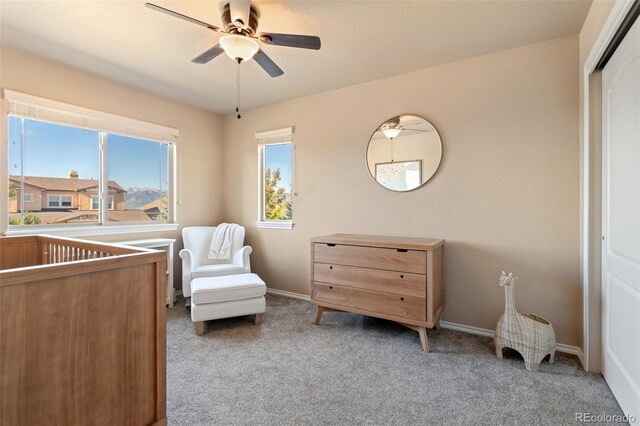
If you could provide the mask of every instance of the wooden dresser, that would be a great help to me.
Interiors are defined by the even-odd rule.
[[[315,237],[311,241],[311,259],[312,303],[317,305],[316,325],[320,323],[323,312],[352,312],[395,321],[418,332],[424,352],[429,352],[426,328],[439,328],[440,315],[444,307],[444,240],[343,234]]]

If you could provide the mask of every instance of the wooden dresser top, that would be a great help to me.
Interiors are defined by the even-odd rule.
[[[311,243],[325,243],[373,247],[396,248],[419,250],[432,250],[444,244],[445,240],[439,239],[420,238],[365,235],[345,234],[334,234],[323,236],[315,237],[311,239]]]

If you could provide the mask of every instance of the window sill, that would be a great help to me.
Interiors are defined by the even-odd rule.
[[[257,221],[256,223],[256,227],[258,228],[273,229],[286,229],[291,230],[293,227],[294,223],[291,221]]]
[[[53,226],[25,226],[18,229],[14,228],[6,231],[5,235],[10,236],[16,236],[42,234],[67,237],[82,237],[106,235],[132,234],[154,232],[177,231],[179,224],[175,223],[164,223],[162,224],[152,224],[104,225],[74,226],[57,227]]]

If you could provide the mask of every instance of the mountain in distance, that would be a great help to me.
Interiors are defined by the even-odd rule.
[[[159,199],[164,194],[166,194],[166,191],[161,191],[157,189],[151,188],[147,188],[127,187],[129,188],[124,188],[127,192],[124,197],[125,201],[125,209],[136,209]]]

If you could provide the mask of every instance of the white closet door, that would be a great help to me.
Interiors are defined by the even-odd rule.
[[[640,421],[640,19],[638,19],[626,36],[603,71],[603,199],[602,292],[603,313],[602,320],[603,374],[624,412]]]

